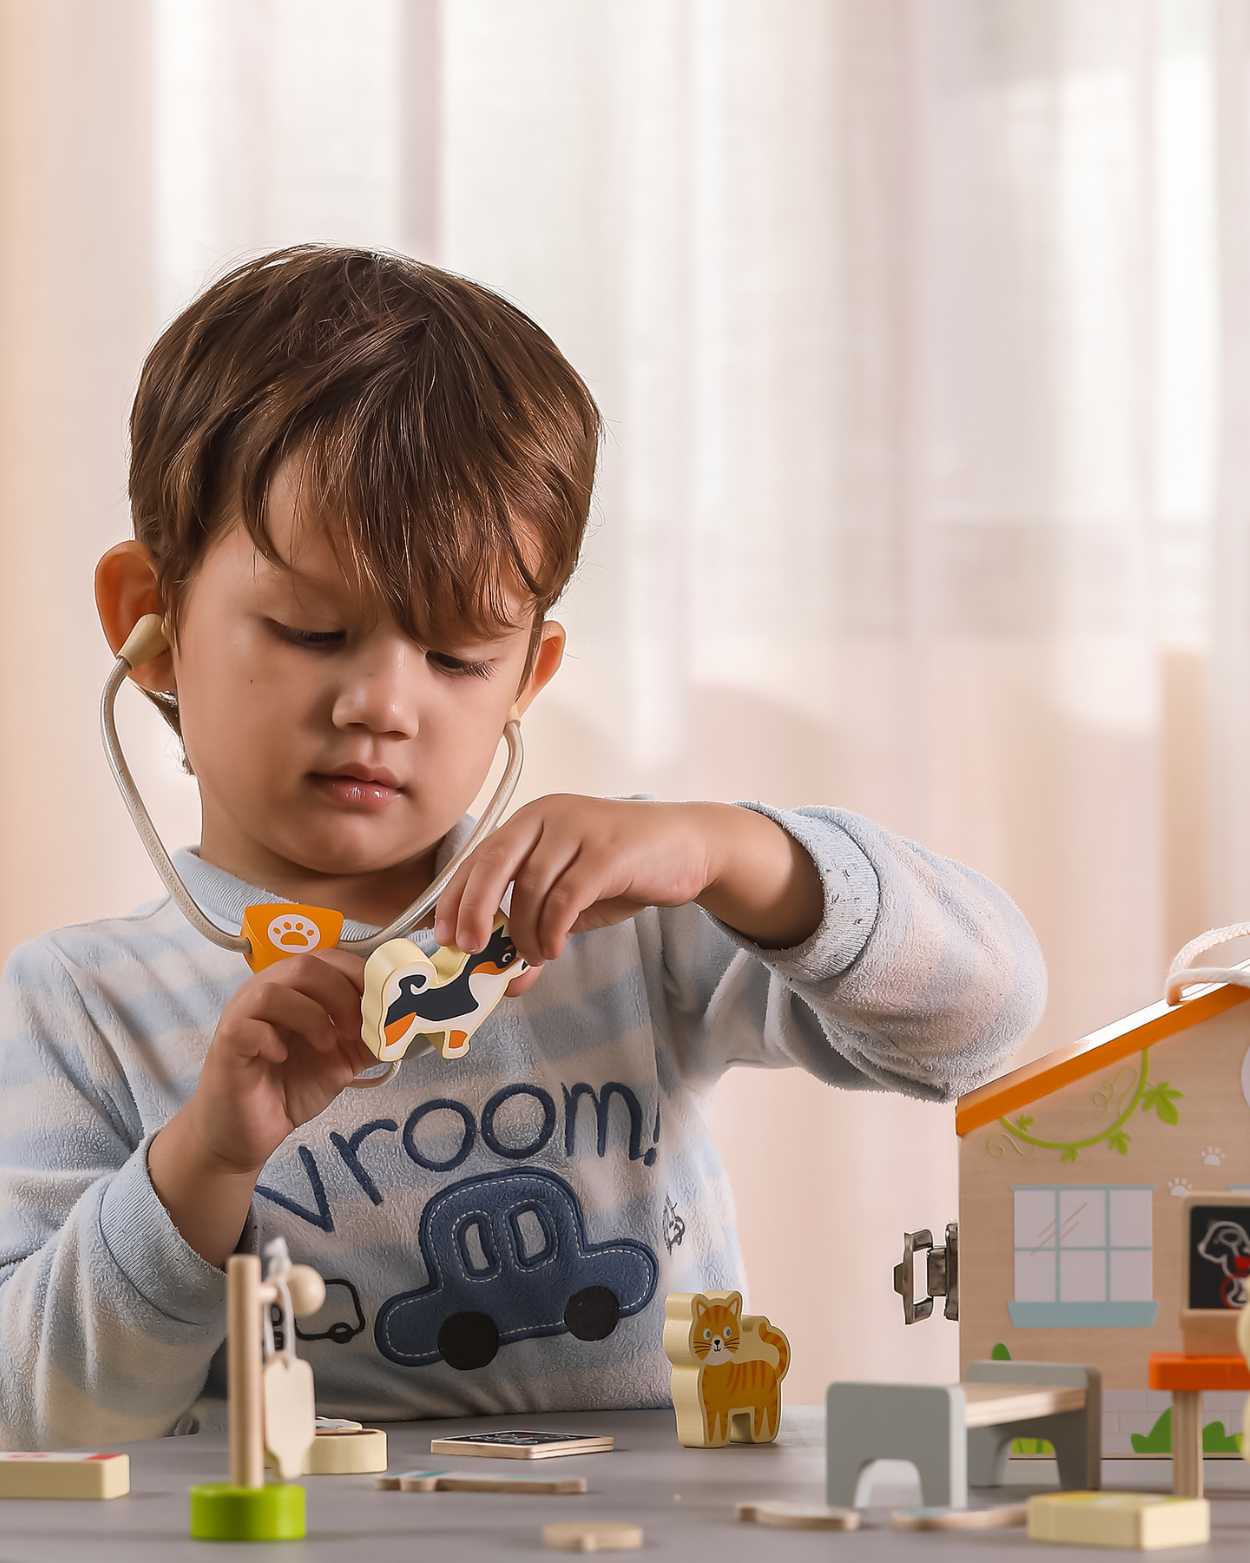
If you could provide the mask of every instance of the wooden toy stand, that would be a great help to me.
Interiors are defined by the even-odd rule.
[[[190,1534],[193,1539],[247,1541],[299,1540],[306,1536],[305,1489],[293,1483],[265,1483],[264,1476],[265,1438],[262,1405],[262,1313],[281,1299],[281,1290],[273,1281],[262,1281],[260,1259],[254,1255],[233,1255],[227,1264],[227,1350],[229,1482],[197,1485],[190,1490]],[[324,1303],[325,1289],[321,1276],[309,1266],[295,1265],[286,1273],[294,1315],[314,1313]]]

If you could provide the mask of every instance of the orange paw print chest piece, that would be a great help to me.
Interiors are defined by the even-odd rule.
[[[287,957],[335,947],[339,941],[344,920],[342,912],[300,903],[262,903],[246,907],[240,933],[250,941],[248,964],[254,972],[262,970]]]

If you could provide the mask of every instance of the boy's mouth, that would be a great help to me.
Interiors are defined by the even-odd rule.
[[[374,811],[384,808],[402,795],[404,789],[398,785],[391,785],[379,780],[366,780],[347,774],[308,773],[308,778],[319,793],[331,801],[350,808]]]

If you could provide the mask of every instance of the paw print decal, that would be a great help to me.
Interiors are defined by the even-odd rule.
[[[1183,1197],[1191,1192],[1192,1186],[1188,1179],[1178,1176],[1168,1180],[1168,1190],[1171,1195],[1178,1197]]]
[[[321,941],[320,931],[313,920],[296,913],[289,913],[274,918],[268,925],[267,934],[270,944],[285,953],[310,953],[318,947]]]
[[[1208,1144],[1203,1150],[1202,1155],[1203,1165],[1217,1167],[1223,1164],[1224,1154],[1222,1148]]]

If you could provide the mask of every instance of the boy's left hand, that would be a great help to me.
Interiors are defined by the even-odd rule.
[[[437,903],[434,927],[438,942],[474,952],[484,946],[509,881],[514,881],[509,917],[511,939],[532,968],[509,984],[508,995],[517,996],[533,985],[544,961],[560,956],[569,935],[623,921],[649,906],[678,906],[698,898],[712,882],[717,870],[717,835],[709,807],[698,803],[608,799],[572,794],[551,794],[527,803],[479,845],[451,880]]]

